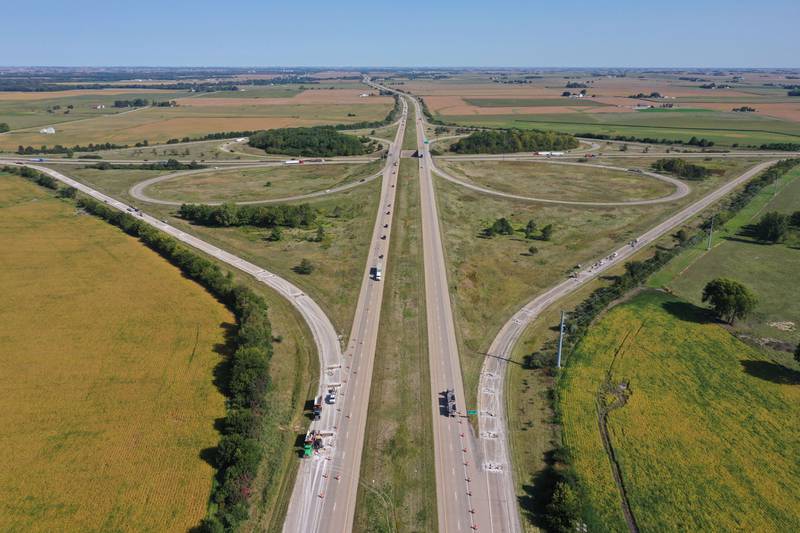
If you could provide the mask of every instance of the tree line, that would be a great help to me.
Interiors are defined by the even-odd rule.
[[[308,204],[290,205],[258,206],[247,205],[239,206],[229,203],[216,206],[204,204],[183,204],[179,209],[178,213],[181,218],[200,225],[221,227],[238,226],[252,226],[268,228],[272,228],[280,226],[294,228],[312,226],[317,220],[318,212]]]
[[[614,135],[591,133],[578,133],[575,137],[587,138],[591,139],[636,142],[650,144],[662,144],[671,145],[680,144],[703,147],[711,147],[715,144],[713,141],[703,138],[698,138],[694,136],[687,141],[662,138],[662,139],[647,137],[642,137],[619,135]]]
[[[122,169],[131,170],[167,170],[171,171],[184,170],[191,170],[209,168],[205,165],[200,164],[195,161],[188,163],[182,163],[174,159],[167,159],[169,160],[153,163],[131,164],[113,164],[105,161],[85,167],[100,170]]]
[[[148,107],[149,103],[147,99],[139,98],[134,99],[122,100],[115,100],[112,107],[118,108],[141,107]]]
[[[58,181],[49,175],[28,167],[10,166],[5,166],[1,169],[5,172],[15,174],[27,179],[39,185],[52,190],[58,190]]]
[[[43,145],[38,148],[31,146],[26,147],[19,145],[16,153],[22,155],[51,154],[66,154],[70,155],[75,152],[89,152],[107,150],[128,148],[128,145],[119,145],[111,143],[103,143],[95,144],[91,143],[85,146],[79,145],[75,145],[71,147],[66,147],[59,144],[49,148],[47,145]],[[147,146],[147,141],[145,141],[141,146]]]
[[[711,171],[707,168],[703,166],[687,162],[686,160],[675,158],[666,158],[655,161],[652,165],[653,170],[669,172],[682,178],[693,181],[705,179],[711,175]]]
[[[469,154],[484,153],[505,153],[544,150],[566,150],[578,147],[578,141],[573,135],[551,131],[508,129],[510,130],[491,130],[474,132],[452,144],[450,150],[457,153]]]
[[[361,155],[368,153],[371,140],[339,133],[333,126],[316,126],[318,127],[283,128],[261,131],[250,136],[249,145],[256,148],[263,149],[266,153],[281,154],[297,156],[323,157]]]
[[[765,150],[788,151],[800,151],[800,143],[794,143],[782,142],[780,143],[766,143],[759,146],[759,150]]]

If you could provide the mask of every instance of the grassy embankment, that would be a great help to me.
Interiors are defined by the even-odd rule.
[[[220,439],[214,421],[225,414],[224,398],[215,384],[233,316],[214,298],[154,252],[101,221],[76,213],[74,207],[16,176],[0,176],[0,239],[3,247],[1,284],[5,304],[0,311],[0,350],[4,354],[0,400],[3,427],[15,429],[3,437],[4,447],[13,459],[2,469],[0,528],[7,531],[120,530],[134,527],[141,531],[186,530],[198,524],[205,511],[214,470],[205,458]]]
[[[785,423],[800,416],[800,371],[774,363],[766,354],[739,341],[700,309],[675,297],[649,291],[613,309],[594,325],[575,353],[559,389],[564,421],[564,441],[571,453],[590,530],[621,531],[626,529],[620,508],[620,498],[598,430],[598,405],[607,407],[622,397],[626,403],[608,413],[608,429],[634,516],[642,530],[748,531],[788,531],[800,522],[794,499],[800,490],[797,458],[800,433],[796,425]]]
[[[355,531],[435,531],[437,526],[430,391],[424,285],[419,282],[423,279],[422,246],[419,188],[416,162],[405,158],[400,166],[394,227],[386,276],[384,298],[368,416],[355,526]]]

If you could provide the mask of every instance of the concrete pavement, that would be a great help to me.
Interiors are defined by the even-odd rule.
[[[404,102],[401,122],[388,154],[387,165],[384,169],[380,203],[373,232],[369,253],[348,346],[344,354],[341,367],[333,379],[340,379],[341,385],[338,399],[334,406],[325,405],[323,411],[333,412],[333,418],[312,424],[312,429],[328,429],[335,432],[335,444],[320,455],[302,460],[284,525],[285,532],[350,532],[354,518],[373,367],[383,293],[384,283],[370,278],[370,268],[380,265],[384,270],[388,259],[400,152],[408,109]]]

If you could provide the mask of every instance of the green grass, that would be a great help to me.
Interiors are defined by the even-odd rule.
[[[606,107],[609,105],[586,98],[570,98],[562,97],[560,98],[463,98],[467,104],[480,107],[544,107],[551,106],[560,107],[564,106],[573,107]]]
[[[753,315],[737,324],[736,330],[760,338],[773,338],[794,343],[800,342],[800,293],[795,284],[790,282],[800,270],[800,254],[796,235],[784,244],[766,245],[757,243],[739,234],[743,227],[756,221],[764,212],[779,211],[787,214],[800,209],[800,170],[796,169],[786,174],[779,182],[777,190],[774,186],[767,187],[730,221],[716,232],[711,251],[707,253],[705,242],[679,256],[661,273],[657,273],[648,283],[652,286],[665,286],[692,303],[700,305],[702,289],[707,282],[716,277],[727,277],[735,279],[750,287],[758,298],[759,302]],[[769,324],[792,321],[796,326],[794,330],[784,331]]]
[[[372,163],[362,164],[301,165],[243,169],[224,169],[196,174],[188,174],[155,184],[146,191],[148,195],[155,198],[175,201],[200,203],[204,202],[265,200],[322,191],[364,179],[377,173],[383,164],[381,160]]]
[[[416,123],[416,117],[415,106],[408,104],[408,114],[406,122],[406,128],[404,132],[404,137],[402,143],[402,150],[417,150]]]
[[[673,185],[636,173],[596,168],[585,166],[516,161],[455,161],[439,160],[436,165],[452,175],[464,178],[468,181],[501,192],[541,198],[580,201],[626,201],[657,198],[671,194],[674,190]]]
[[[379,337],[374,368],[361,472],[361,482],[356,509],[355,531],[436,531],[437,525],[430,390],[424,285],[419,282],[424,278],[417,168],[415,161],[407,159],[400,164],[395,218],[389,263],[387,268]]]
[[[789,531],[800,522],[800,509],[793,503],[800,492],[800,464],[795,460],[800,450],[800,430],[796,424],[785,423],[800,416],[800,372],[788,357],[775,362],[762,352],[743,344],[689,303],[660,293],[646,292],[613,309],[594,325],[571,357],[559,388],[564,427],[564,440],[571,453],[590,530],[626,531],[620,508],[619,495],[599,436],[596,405],[604,382],[617,389],[620,383],[627,383],[628,403],[608,414],[609,435],[619,463],[634,516],[642,531]]]

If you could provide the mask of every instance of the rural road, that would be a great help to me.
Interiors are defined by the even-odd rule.
[[[312,429],[331,430],[335,435],[335,444],[320,455],[302,460],[290,502],[283,530],[288,533],[303,532],[350,532],[353,525],[372,376],[384,287],[384,282],[370,278],[370,269],[379,264],[385,270],[390,245],[398,167],[408,111],[407,105],[404,100],[401,122],[389,151],[383,174],[380,202],[348,346],[344,354],[342,365],[335,374],[341,381],[336,404],[323,406],[323,413],[335,411],[333,420],[323,419],[322,423],[312,423]]]
[[[513,468],[508,448],[508,428],[505,412],[504,389],[508,362],[511,358],[514,345],[529,324],[553,303],[575,291],[610,268],[623,262],[643,247],[696,215],[756,175],[775,161],[767,161],[756,165],[738,177],[728,182],[639,236],[636,247],[626,245],[609,254],[600,266],[586,268],[580,271],[575,279],[568,278],[535,298],[514,314],[503,326],[491,345],[482,365],[478,389],[478,402],[480,443],[484,460],[498,466],[498,472],[485,474],[491,494],[502,493],[509,497],[514,494]]]
[[[129,190],[129,194],[138,200],[153,204],[179,206],[184,202],[160,199],[148,195],[144,190],[154,184],[184,176],[218,172],[219,168],[211,168],[199,169],[175,172],[147,179],[133,185]],[[344,191],[372,181],[384,174],[384,169],[361,180],[356,180],[326,189],[312,192],[305,194],[272,199],[233,202],[238,205],[252,205],[304,200]],[[278,167],[286,166],[284,162],[268,162],[266,163],[256,163],[242,164],[235,167],[237,169],[244,169]],[[355,163],[351,160],[327,160],[323,162],[307,162],[302,166]],[[224,201],[213,201],[211,202],[199,202],[208,205],[221,205]],[[354,162],[359,163],[364,162],[359,160]],[[231,166],[225,169],[230,170]]]
[[[648,171],[643,171],[636,173],[666,182],[674,186],[675,190],[671,194],[659,198],[643,200],[634,200],[618,202],[595,202],[562,200],[532,197],[503,192],[478,185],[453,176],[435,166],[431,163],[432,170],[446,180],[469,189],[483,193],[511,199],[544,203],[596,207],[648,205],[673,201],[681,198],[690,193],[690,187],[682,180]],[[625,168],[588,163],[531,159],[530,162],[545,162],[549,164],[566,165],[587,167],[624,172],[629,171]]]

